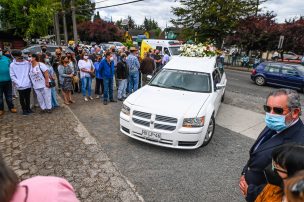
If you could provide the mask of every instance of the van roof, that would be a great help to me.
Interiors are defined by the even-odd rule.
[[[174,56],[168,63],[168,64],[164,66],[164,69],[172,69],[183,70],[194,71],[198,72],[211,73],[214,71],[216,62],[216,57],[194,57],[178,56]]]
[[[159,44],[157,43],[162,44],[172,45],[172,46],[176,45],[180,46],[182,44],[177,40],[171,40],[155,39],[144,39],[143,41],[147,42],[148,43]]]

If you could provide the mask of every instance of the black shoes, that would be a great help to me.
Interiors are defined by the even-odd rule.
[[[116,100],[112,99],[111,98],[110,102],[118,102]]]
[[[108,104],[108,101],[103,101],[103,104],[106,105]]]

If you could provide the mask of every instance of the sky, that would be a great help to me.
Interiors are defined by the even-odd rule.
[[[176,7],[180,5],[179,1],[173,0],[144,0],[143,2],[139,2],[131,4],[108,8],[99,9],[94,12],[99,11],[101,17],[108,20],[112,18],[113,21],[124,19],[129,15],[135,20],[136,24],[142,24],[145,17],[155,19],[158,23],[161,28],[165,28],[167,23],[168,26],[171,26],[170,19],[175,17],[171,12],[171,7]],[[273,11],[277,14],[276,22],[284,22],[285,19],[288,19],[302,15],[304,16],[304,0],[268,0],[267,2],[261,5],[262,10],[264,11],[268,10]],[[101,2],[96,4],[96,8],[106,6],[122,3],[129,2],[133,0],[91,0],[94,2]]]

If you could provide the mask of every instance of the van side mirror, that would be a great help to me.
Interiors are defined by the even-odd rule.
[[[223,84],[218,83],[217,85],[216,83],[216,90],[219,90],[225,88],[225,86],[227,85]]]

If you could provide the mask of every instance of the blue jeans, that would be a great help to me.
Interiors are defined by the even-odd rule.
[[[130,72],[129,75],[129,92],[131,95],[131,93],[136,91],[138,89],[139,79],[139,73],[138,71],[136,72]],[[132,90],[133,88],[133,92]]]
[[[6,81],[8,82],[0,82],[0,110],[4,111],[4,105],[3,94],[4,94],[8,108],[9,110],[13,108],[14,108],[12,96],[12,82],[10,81]]]
[[[56,90],[54,86],[52,89],[51,87],[51,98],[52,108],[56,107],[60,107],[59,106],[57,99]]]
[[[126,97],[126,93],[127,85],[128,82],[127,79],[122,79],[124,80],[118,80],[118,94],[117,98],[120,99],[124,97]]]
[[[81,78],[81,84],[82,82],[81,86],[82,90],[82,95],[85,96],[86,96],[86,89],[88,92],[88,96],[91,96],[91,92],[92,78],[90,77],[83,77],[85,78]]]
[[[103,99],[104,101],[108,101],[108,99],[113,100],[113,78],[103,78],[104,90],[104,95]]]

